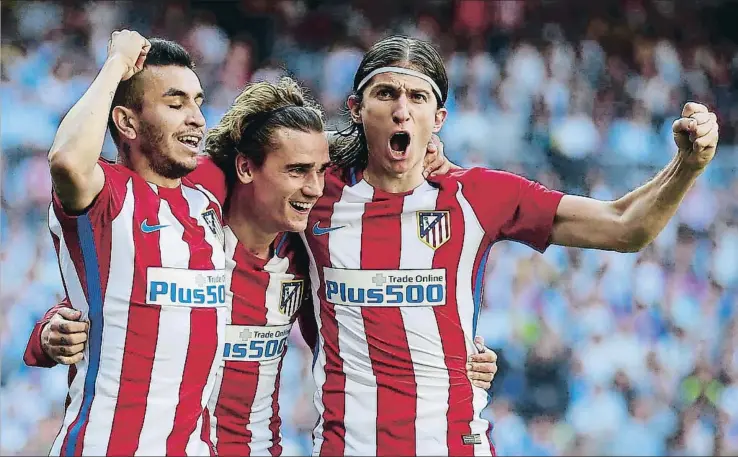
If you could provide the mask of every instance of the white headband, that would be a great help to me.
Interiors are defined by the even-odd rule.
[[[444,102],[440,90],[437,84],[428,76],[420,72],[414,70],[401,67],[381,67],[371,72],[361,80],[356,89],[358,93],[367,83],[372,77],[378,74],[391,72],[394,73],[403,74],[417,77],[429,83],[433,89],[440,103]]]

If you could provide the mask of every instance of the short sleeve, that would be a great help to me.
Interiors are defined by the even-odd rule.
[[[511,173],[477,168],[469,171],[463,180],[471,187],[468,198],[486,233],[495,240],[507,239],[520,242],[530,246],[540,252],[544,252],[550,243],[555,215],[560,201],[563,196],[561,192],[551,190],[538,183]]]
[[[93,225],[105,224],[113,220],[121,210],[127,191],[127,183],[132,177],[133,172],[121,165],[109,163],[101,158],[97,164],[102,168],[105,178],[103,187],[90,206],[83,213],[75,214],[67,212],[63,207],[57,194],[53,190],[52,199],[52,206],[54,213],[62,228],[70,228],[76,231],[76,219],[85,214]]]
[[[186,179],[196,185],[200,185],[208,192],[214,196],[221,206],[224,204],[227,194],[227,190],[224,173],[212,160],[209,156],[203,155],[198,157],[198,167],[188,175]]]

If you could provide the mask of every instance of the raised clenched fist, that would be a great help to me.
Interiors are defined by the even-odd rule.
[[[709,111],[707,107],[698,103],[690,102],[685,104],[682,113],[682,117],[673,122],[674,139],[684,164],[694,169],[699,170],[703,169],[714,157],[719,136],[719,130],[716,115]]]
[[[120,80],[126,80],[142,70],[147,55],[151,45],[149,41],[137,32],[128,30],[114,31],[108,45],[108,60],[118,59],[125,65],[127,70]]]

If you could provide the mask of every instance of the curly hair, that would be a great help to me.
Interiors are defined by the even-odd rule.
[[[262,166],[269,150],[275,147],[274,133],[277,128],[284,128],[302,131],[324,133],[324,116],[322,108],[316,103],[296,81],[288,77],[283,77],[276,84],[266,81],[248,84],[237,98],[218,124],[210,129],[206,137],[204,151],[224,173],[229,193],[236,181],[236,171],[235,160],[239,153],[248,158],[258,167]]]

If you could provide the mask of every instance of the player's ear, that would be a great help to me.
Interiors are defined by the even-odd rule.
[[[122,106],[115,106],[113,109],[111,114],[113,121],[117,128],[120,136],[130,140],[136,139],[138,127],[138,120],[134,111],[129,108]]]
[[[250,184],[253,180],[253,172],[252,174],[253,164],[244,155],[239,153],[236,157],[235,162],[237,179],[241,182],[245,184]]]
[[[356,95],[352,95],[347,98],[347,103],[352,121],[356,124],[362,124],[361,114],[360,109],[361,111],[361,102],[360,98]]]
[[[438,133],[441,129],[447,117],[448,113],[446,108],[440,108],[436,110],[433,129],[433,133]]]

